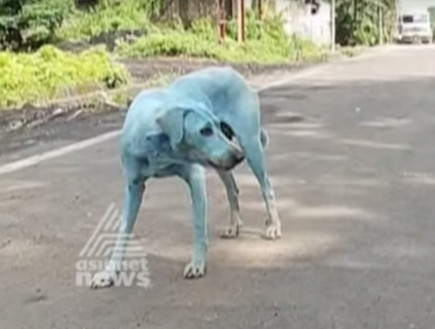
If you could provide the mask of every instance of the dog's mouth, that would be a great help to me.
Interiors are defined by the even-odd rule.
[[[225,163],[219,163],[219,164],[210,160],[207,161],[208,165],[216,169],[226,170],[230,170],[234,168],[243,161],[245,157],[243,156],[245,155],[241,154],[233,157],[232,160]]]
[[[216,169],[225,169],[224,166],[217,164],[212,161],[208,160],[210,161],[207,161],[208,166],[209,166]]]

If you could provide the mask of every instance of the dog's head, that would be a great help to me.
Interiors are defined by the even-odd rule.
[[[233,168],[238,164],[243,161],[244,157],[243,153],[239,147],[231,140],[234,134],[231,128],[228,124],[221,122],[218,118],[205,108],[194,108],[172,107],[163,111],[157,119],[157,122],[161,129],[169,138],[172,149],[177,153],[182,155],[186,160],[221,169],[229,170]]]

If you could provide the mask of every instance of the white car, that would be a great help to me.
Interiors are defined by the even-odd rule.
[[[406,13],[401,15],[399,19],[398,34],[398,41],[404,43],[411,43],[416,42],[431,43],[433,39],[433,34],[430,20],[430,16],[428,11],[420,11],[418,12]]]

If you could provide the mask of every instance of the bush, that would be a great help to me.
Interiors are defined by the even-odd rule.
[[[45,43],[52,41],[55,34],[56,29],[61,26],[63,22],[74,10],[74,0],[6,0],[1,3],[0,8],[0,49],[7,49],[17,50],[26,49],[33,49],[38,47]]]
[[[256,40],[260,39],[263,33],[262,29],[268,22],[260,20],[258,18],[252,10],[246,10],[246,38],[249,40]],[[238,24],[236,20],[232,20],[228,22],[226,30],[228,36],[236,41],[237,35]]]
[[[261,21],[256,19],[252,12],[248,10],[247,31],[247,41],[241,44],[236,41],[237,36],[234,30],[234,22],[230,22],[227,27],[228,38],[222,45],[218,41],[216,30],[211,20],[207,19],[202,19],[193,23],[192,27],[188,30],[179,29],[175,30],[166,30],[155,31],[146,36],[141,38],[134,44],[122,43],[117,50],[122,56],[134,58],[143,58],[155,56],[180,56],[206,58],[228,62],[264,63],[266,64],[294,62],[298,61],[323,59],[325,53],[312,42],[295,36],[289,38],[284,30],[282,20],[279,16]]]
[[[112,0],[106,0],[88,11],[82,12],[78,12],[69,20],[57,31],[57,35],[60,39],[77,41],[81,40],[88,41],[95,37],[120,30],[137,30],[145,32],[150,28],[149,17],[152,13],[152,7],[148,4],[154,1],[144,0],[139,1],[135,0],[124,0],[123,2]]]
[[[156,56],[179,56],[205,58],[228,62],[264,63],[267,64],[277,63],[296,62],[308,60],[318,60],[323,58],[325,53],[311,42],[299,38],[295,36],[289,40],[285,44],[277,43],[270,39],[262,40],[249,40],[244,43],[240,44],[235,41],[230,39],[222,45],[217,42],[211,42],[192,33],[174,32],[168,33],[156,33],[140,38],[135,44],[121,44],[117,49],[121,56],[138,59]]]
[[[384,1],[378,1],[374,0],[368,1],[341,0],[337,1],[336,16],[337,35],[336,40],[340,45],[347,46],[357,46],[355,45],[372,46],[378,44],[380,40],[379,20],[380,8],[382,9],[383,17],[383,37],[385,41],[390,41],[394,38],[394,34],[397,24],[397,13],[396,2],[392,0]]]
[[[207,40],[215,42],[218,41],[218,37],[216,28],[209,17],[205,17],[197,20],[193,22],[191,27],[188,32],[190,32],[197,36]]]
[[[122,66],[112,62],[108,53],[100,48],[91,49],[77,55],[65,53],[52,46],[43,46],[34,54],[16,54],[9,52],[0,52],[0,108],[17,107],[27,102],[36,103],[64,96],[65,92],[73,90],[78,92],[97,86],[109,88],[113,88],[126,83],[130,80],[127,70]]]

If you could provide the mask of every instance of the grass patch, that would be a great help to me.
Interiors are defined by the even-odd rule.
[[[187,29],[178,21],[173,21],[170,27],[152,24],[149,19],[150,15],[144,6],[147,0],[140,1],[124,0],[122,5],[115,5],[107,0],[93,10],[75,15],[61,27],[57,34],[60,39],[88,41],[96,37],[109,33],[125,30],[139,31],[145,35],[132,44],[126,42],[119,44],[116,50],[122,57],[141,59],[157,56],[203,58],[224,62],[243,63],[274,64],[324,60],[327,56],[327,51],[309,41],[296,36],[289,37],[285,32],[283,17],[276,15],[261,19],[251,10],[246,11],[246,42],[240,44],[236,41],[237,37],[237,23],[234,19],[227,24],[227,39],[224,44],[219,43],[215,21],[209,18],[203,18],[193,22]]]
[[[112,89],[130,82],[130,76],[127,70],[120,64],[113,62],[106,51],[100,48],[95,48],[85,51],[80,54],[72,54],[63,52],[52,46],[45,46],[33,54],[0,52],[0,108],[14,108],[19,107],[26,103],[39,104],[58,98],[73,94],[80,94],[96,88]]]
[[[272,64],[289,63],[324,60],[327,56],[327,52],[308,40],[304,40],[296,36],[275,38],[269,35],[265,35],[258,39],[249,39],[245,42],[241,44],[229,37],[224,44],[220,44],[217,39],[208,37],[191,31],[184,31],[170,30],[168,31],[160,31],[151,33],[132,44],[124,43],[118,46],[117,50],[121,56],[131,58],[139,59],[157,56],[182,57],[206,58],[224,62],[243,63]]]

